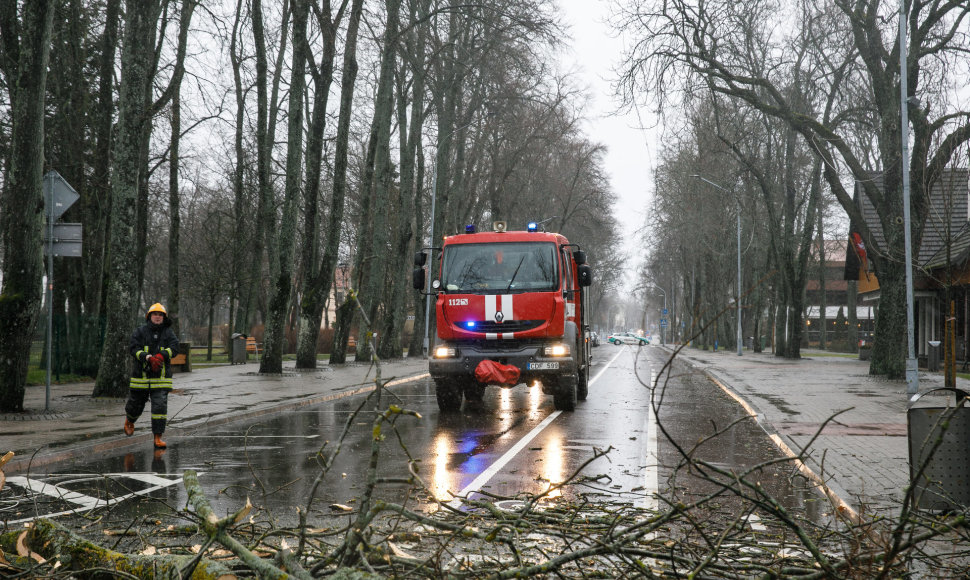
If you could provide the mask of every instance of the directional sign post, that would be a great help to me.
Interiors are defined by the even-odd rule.
[[[47,244],[45,250],[46,254],[61,257],[81,257],[82,243],[82,224],[78,223],[54,223],[52,229],[52,235],[49,239],[45,236],[44,240]]]
[[[45,413],[50,411],[51,361],[52,357],[53,283],[53,256],[81,257],[82,224],[54,224],[81,196],[74,189],[57,171],[50,171],[44,176],[43,191],[48,220],[47,233],[45,237],[48,271],[46,292],[48,315],[47,342],[47,363]]]

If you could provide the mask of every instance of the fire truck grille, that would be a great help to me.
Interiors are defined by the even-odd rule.
[[[455,327],[465,331],[471,330],[475,332],[486,333],[505,333],[520,332],[539,327],[545,321],[541,320],[512,320],[499,323],[492,321],[474,321],[474,326],[470,327],[466,322]]]

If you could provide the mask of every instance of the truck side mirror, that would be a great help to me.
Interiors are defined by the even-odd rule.
[[[427,258],[427,254],[424,252],[417,252],[414,254],[413,265],[417,267],[422,267],[425,265]]]
[[[593,276],[591,267],[585,264],[584,264],[577,267],[578,282],[581,287],[587,287],[591,285]]]
[[[425,285],[425,270],[419,266],[412,271],[412,286],[417,290],[423,290]]]
[[[573,252],[573,258],[577,265],[582,265],[587,263],[587,257],[585,252],[581,250],[577,250]]]

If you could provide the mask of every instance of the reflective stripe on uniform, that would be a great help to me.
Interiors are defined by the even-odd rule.
[[[163,378],[156,378],[152,379],[146,378],[131,378],[129,384],[129,388],[136,389],[143,389],[154,388],[169,389],[173,389],[173,382],[171,378]]]

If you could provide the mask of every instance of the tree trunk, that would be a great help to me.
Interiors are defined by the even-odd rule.
[[[89,191],[81,191],[83,234],[83,253],[81,259],[84,289],[83,302],[85,316],[82,321],[78,340],[83,344],[77,372],[94,376],[98,371],[103,328],[102,303],[106,280],[105,267],[106,251],[112,201],[110,174],[110,157],[114,104],[114,71],[121,0],[107,0],[105,14],[105,26],[100,43],[97,105],[94,114],[95,151],[92,162],[92,173],[88,183]]]
[[[870,364],[870,375],[885,375],[890,379],[905,379],[907,352],[907,331],[905,267],[902,261],[876,258],[877,275],[880,283],[880,299],[876,319],[875,336],[884,338],[874,341]]]
[[[181,222],[180,215],[179,168],[180,159],[179,154],[179,148],[181,133],[181,118],[180,81],[173,93],[171,109],[171,141],[169,149],[169,210],[170,222],[168,248],[169,252],[168,275],[168,302],[167,306],[168,314],[172,321],[172,328],[177,337],[181,337],[179,317],[180,291],[179,271],[180,265],[179,251]]]
[[[346,300],[337,308],[334,329],[334,340],[329,360],[329,364],[345,364],[350,333],[354,316],[355,306],[352,300]]]
[[[823,212],[819,211],[817,217],[818,225],[817,229],[819,269],[818,268],[819,300],[819,317],[820,323],[819,348],[825,351],[827,342],[826,315],[827,302],[826,289],[826,280],[827,276],[826,259],[825,240],[823,224]]]
[[[299,200],[302,177],[303,129],[303,106],[307,49],[306,36],[307,16],[309,8],[307,0],[293,0],[293,41],[291,75],[289,91],[287,155],[283,214],[279,231],[277,268],[275,272],[273,292],[268,311],[263,353],[259,373],[282,373],[282,349],[285,332],[285,324],[292,283],[293,268],[292,257],[296,234],[297,206]]]
[[[2,10],[0,25],[5,32],[15,31],[15,37],[5,37],[0,52],[0,59],[5,63],[17,63],[14,69],[3,68],[10,99],[11,136],[7,182],[0,193],[4,210],[0,214],[0,242],[2,249],[3,286],[0,292],[0,319],[4,327],[0,337],[0,391],[0,412],[22,412],[31,342],[40,311],[43,268],[41,235],[45,211],[42,189],[44,153],[44,104],[54,8],[54,0],[37,0],[23,4],[23,20],[18,22],[15,2],[12,10]]]
[[[858,291],[858,282],[855,280],[847,280],[846,300],[847,306],[847,318],[849,322],[848,337],[848,343],[849,352],[853,353],[858,352],[859,342],[859,334],[857,310],[857,305],[858,299],[857,295]]]

